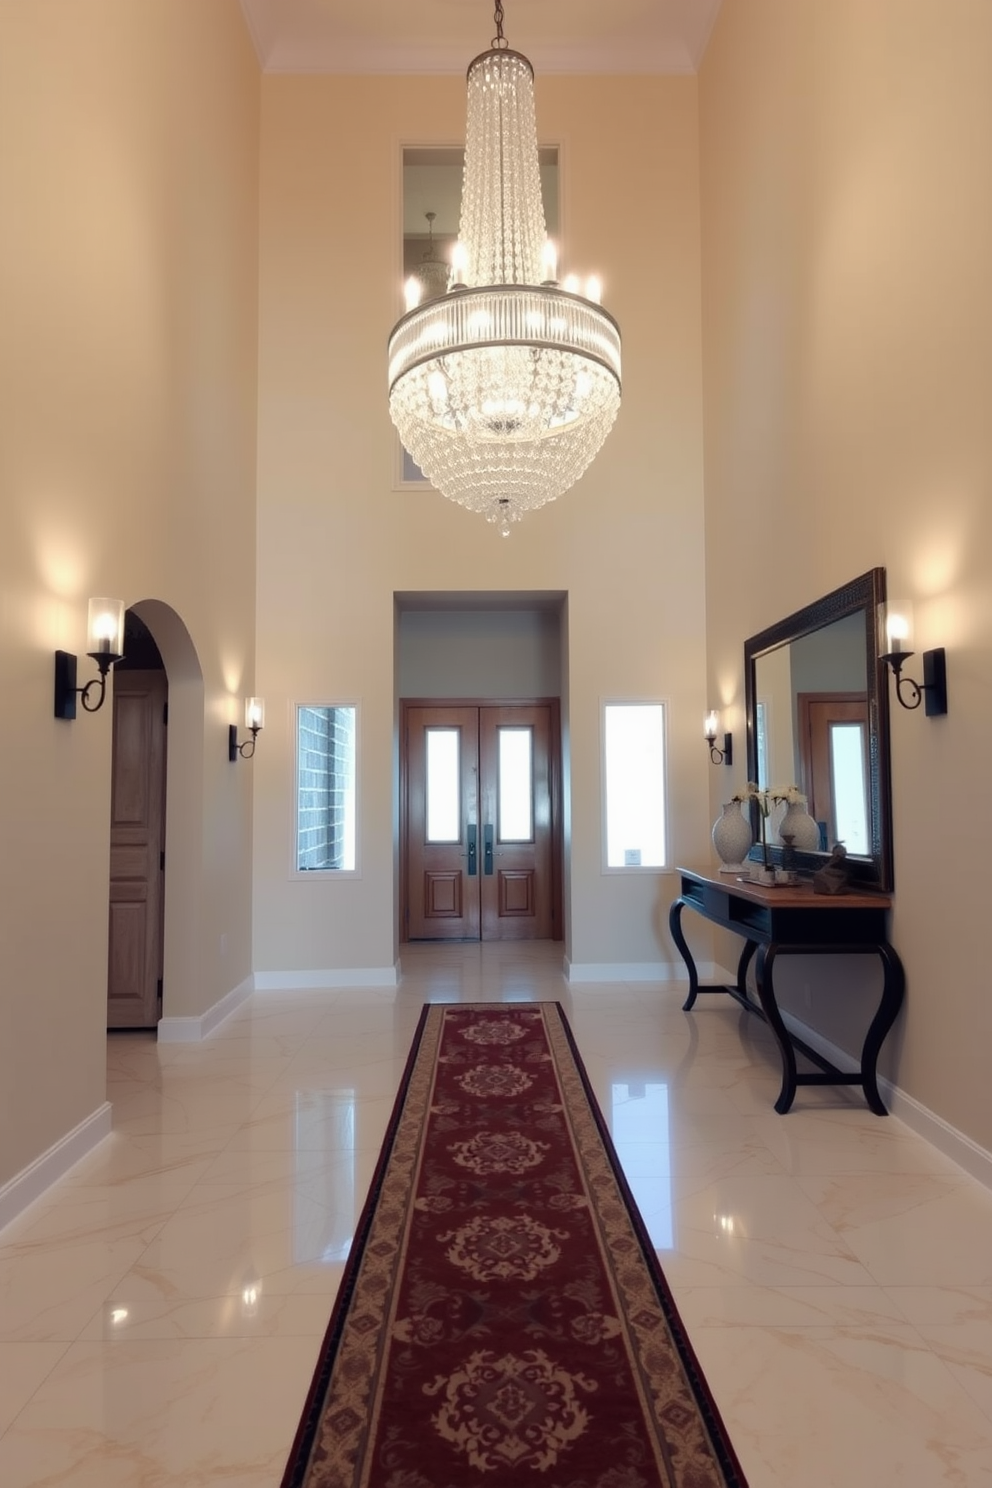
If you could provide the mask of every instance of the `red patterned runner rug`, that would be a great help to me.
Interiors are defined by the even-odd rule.
[[[556,1003],[432,1005],[425,1007],[281,1488],[598,1488],[746,1488],[744,1478],[627,1187],[561,1010]]]

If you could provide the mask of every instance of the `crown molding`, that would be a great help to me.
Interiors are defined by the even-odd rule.
[[[383,0],[371,8],[368,0],[336,0],[333,6],[319,5],[313,0],[239,0],[263,72],[281,74],[464,75],[468,61],[486,47],[491,20],[480,26],[464,0],[426,0],[416,15],[400,0]],[[561,34],[551,28],[556,15],[555,0],[529,0],[528,6],[507,19],[507,32],[513,44],[527,55],[538,73],[556,75],[692,75],[697,71],[723,0],[634,0],[611,11],[617,22],[604,30],[601,0],[571,5]],[[521,15],[526,25],[513,28]]]

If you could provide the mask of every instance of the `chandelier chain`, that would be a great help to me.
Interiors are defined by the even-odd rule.
[[[493,49],[506,49],[509,45],[503,33],[504,12],[501,0],[496,0],[494,15],[494,19],[496,26],[496,36],[492,39],[490,44]]]

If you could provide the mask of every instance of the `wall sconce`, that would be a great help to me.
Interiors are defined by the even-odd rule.
[[[265,704],[261,697],[248,697],[245,704],[245,725],[250,731],[251,737],[239,742],[237,736],[237,725],[231,724],[229,728],[229,760],[234,763],[238,757],[249,758],[254,756],[257,735],[264,725]]]
[[[77,688],[77,658],[75,654],[59,650],[55,652],[54,714],[56,718],[70,720],[75,718],[77,710],[76,697],[80,695],[83,708],[90,712],[98,711],[105,700],[107,675],[111,667],[123,658],[124,601],[102,597],[89,599],[87,630],[87,653],[97,664],[98,676]]]
[[[719,728],[719,715],[715,710],[708,713],[704,722],[704,736],[710,748],[710,754],[711,762],[715,764],[722,763],[729,766],[733,763],[732,738],[731,732],[724,732],[724,746],[722,750],[716,747],[715,743]]]
[[[926,716],[941,716],[947,713],[946,656],[944,647],[922,652],[923,683],[902,675],[903,665],[914,653],[910,646],[911,625],[908,616],[902,613],[888,612],[885,619],[885,650],[879,659],[888,665],[895,680],[897,701],[906,709],[915,709],[923,702]]]

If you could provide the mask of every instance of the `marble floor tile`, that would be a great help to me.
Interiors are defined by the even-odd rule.
[[[238,1488],[269,1488],[280,1479],[316,1357],[317,1343],[313,1338],[260,1338],[75,1342],[0,1438],[0,1480],[6,1488],[38,1488],[71,1483],[72,1488],[152,1488],[173,1483],[188,1488],[237,1483]]]
[[[28,1341],[0,1342],[0,1436],[10,1427],[22,1409],[33,1397],[69,1347],[66,1343]]]
[[[692,1340],[752,1488],[943,1488],[977,1488],[992,1480],[992,1439],[987,1418],[943,1362],[913,1329],[889,1321],[851,1327],[696,1327]]]
[[[428,1001],[554,1001],[565,1010],[629,1183],[752,1488],[992,1488],[992,1196],[894,1118],[874,1118],[857,1090],[806,1089],[792,1113],[774,1114],[780,1067],[768,1029],[724,998],[706,998],[684,1013],[685,983],[568,985],[562,976],[562,945],[404,945],[398,987],[268,991],[252,996],[201,1045],[161,1045],[146,1033],[108,1036],[108,1087],[115,1132],[0,1234],[0,1483],[3,1488],[272,1488],[279,1481],[422,1007]]]

